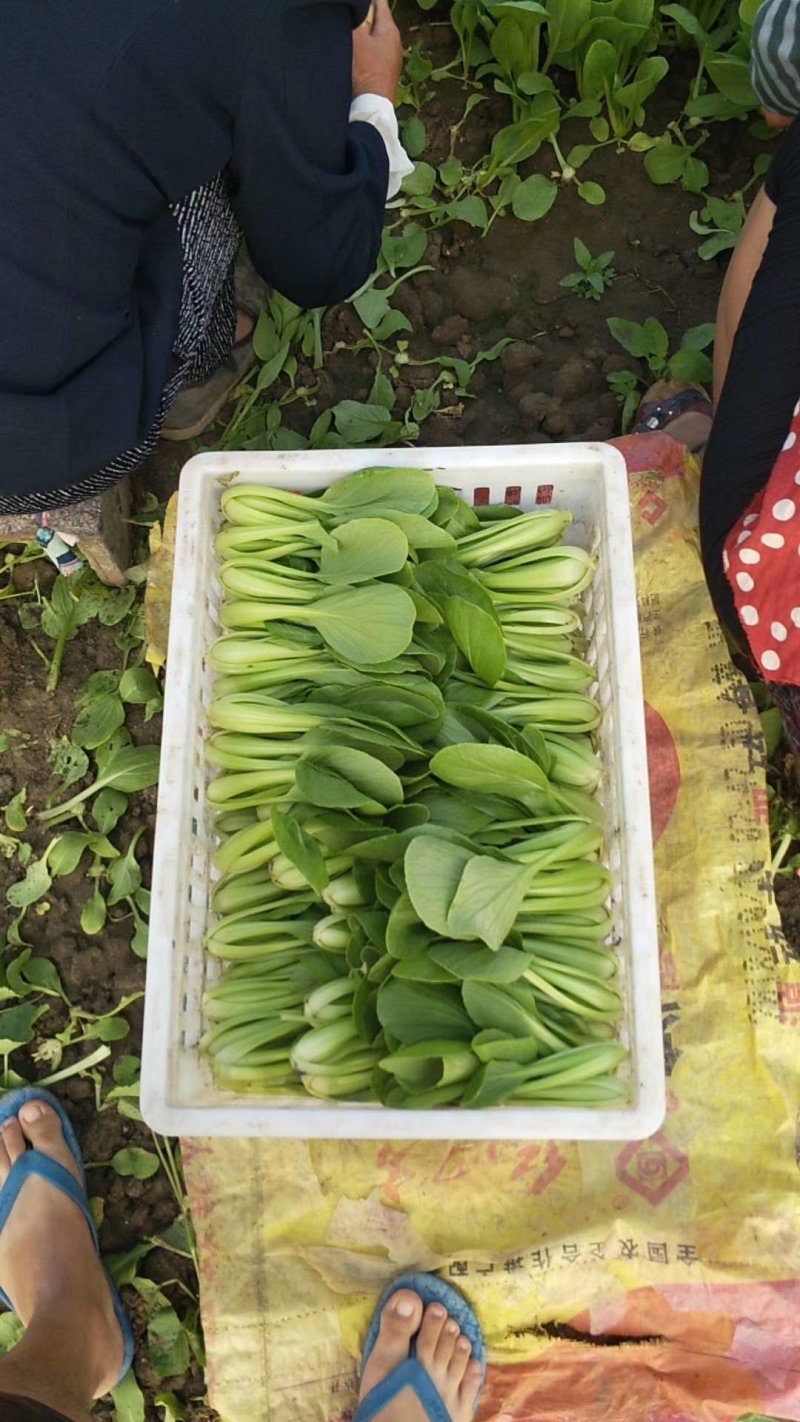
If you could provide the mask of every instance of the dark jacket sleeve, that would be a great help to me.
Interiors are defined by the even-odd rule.
[[[389,173],[388,159],[382,138],[370,124],[347,122],[351,100],[352,28],[366,13],[367,0],[307,0],[284,7],[280,20],[273,21],[259,51],[259,34],[253,36],[254,49],[235,127],[232,165],[233,205],[259,275],[290,299],[306,307],[329,304],[353,294],[372,272],[379,252]]]

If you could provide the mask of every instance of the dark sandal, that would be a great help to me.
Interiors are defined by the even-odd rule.
[[[362,1355],[362,1373],[377,1341],[383,1311],[395,1293],[402,1289],[409,1289],[417,1293],[425,1307],[434,1302],[440,1303],[454,1320],[471,1345],[471,1357],[480,1364],[481,1372],[481,1391],[485,1382],[487,1359],[482,1331],[473,1307],[459,1291],[438,1276],[426,1273],[410,1273],[399,1276],[385,1290],[375,1310]],[[411,1343],[409,1356],[394,1369],[361,1400],[355,1411],[353,1422],[372,1422],[407,1388],[413,1391],[429,1422],[451,1422],[450,1415],[430,1376],[416,1357],[416,1338]]]
[[[170,441],[185,441],[197,437],[213,424],[230,397],[255,363],[256,355],[253,346],[253,336],[259,312],[239,307],[254,319],[253,329],[234,344],[228,357],[207,380],[189,383],[183,386],[165,417],[160,433],[162,439]]]
[[[29,1147],[15,1162],[0,1193],[0,1231],[5,1226],[21,1190],[29,1177],[36,1176],[46,1180],[74,1203],[86,1221],[95,1250],[100,1258],[100,1244],[91,1210],[82,1155],[70,1120],[61,1104],[44,1089],[24,1086],[0,1097],[0,1125],[17,1115],[24,1104],[33,1101],[42,1101],[52,1109],[59,1118],[65,1140],[78,1169],[78,1180],[54,1158]],[[126,1376],[132,1364],[135,1344],[130,1322],[114,1283],[106,1272],[113,1308],[121,1332],[123,1344],[123,1360],[117,1383]],[[8,1310],[14,1310],[11,1300],[0,1289],[0,1301]]]
[[[668,433],[679,442],[687,445],[691,452],[700,453],[707,442],[713,418],[713,405],[703,387],[692,385],[670,388],[669,382],[659,382],[648,391],[639,407],[632,434],[644,434],[658,432]]]

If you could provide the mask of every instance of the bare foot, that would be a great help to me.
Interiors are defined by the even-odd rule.
[[[699,453],[708,441],[713,419],[713,409],[706,390],[700,384],[662,379],[651,385],[645,394],[636,415],[634,433],[665,432],[692,452]]]
[[[237,321],[235,331],[235,343],[237,344],[253,333],[255,326],[255,319],[251,313],[240,308],[237,313]]]
[[[52,1183],[34,1175],[25,1181],[0,1236],[0,1284],[25,1326],[38,1311],[48,1314],[58,1327],[58,1314],[63,1313],[63,1329],[80,1325],[80,1345],[95,1398],[102,1396],[116,1383],[123,1361],[124,1348],[120,1326],[115,1316],[110,1289],[87,1226],[76,1205]],[[26,1143],[58,1162],[78,1180],[78,1170],[56,1114],[45,1102],[33,1100],[22,1106],[19,1115],[6,1121],[0,1135],[0,1188],[5,1183],[14,1163],[25,1153]]]
[[[363,1373],[359,1401],[363,1400],[384,1378],[409,1356],[411,1340],[416,1333],[416,1355],[430,1376],[453,1422],[471,1422],[474,1406],[480,1389],[481,1365],[472,1358],[471,1344],[441,1304],[431,1304],[424,1311],[421,1299],[412,1290],[400,1289],[389,1301],[383,1311],[379,1334]],[[426,1413],[412,1389],[406,1389],[378,1415],[378,1422],[426,1422]]]

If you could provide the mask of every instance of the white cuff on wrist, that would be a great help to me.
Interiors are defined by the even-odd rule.
[[[385,143],[390,167],[387,200],[393,198],[399,190],[403,178],[413,172],[414,167],[400,141],[396,113],[390,100],[382,96],[368,93],[357,96],[350,106],[349,121],[367,122],[377,129]]]

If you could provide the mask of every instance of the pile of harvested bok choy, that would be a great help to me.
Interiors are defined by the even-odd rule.
[[[417,1109],[454,1105],[477,1108],[507,1104],[605,1106],[627,1095],[617,1070],[627,1051],[617,1041],[622,1005],[609,938],[609,874],[601,861],[602,813],[594,794],[601,773],[591,736],[599,721],[582,631],[581,596],[595,572],[591,554],[562,542],[571,515],[548,509],[527,513],[504,506],[474,510],[419,469],[369,469],[347,476],[314,497],[243,483],[230,486],[221,498],[225,521],[216,543],[224,592],[222,634],[209,651],[217,682],[206,755],[216,771],[208,790],[219,840],[209,951],[226,966],[205,994],[205,1047],[218,1086],[240,1092],[295,1093]]]

